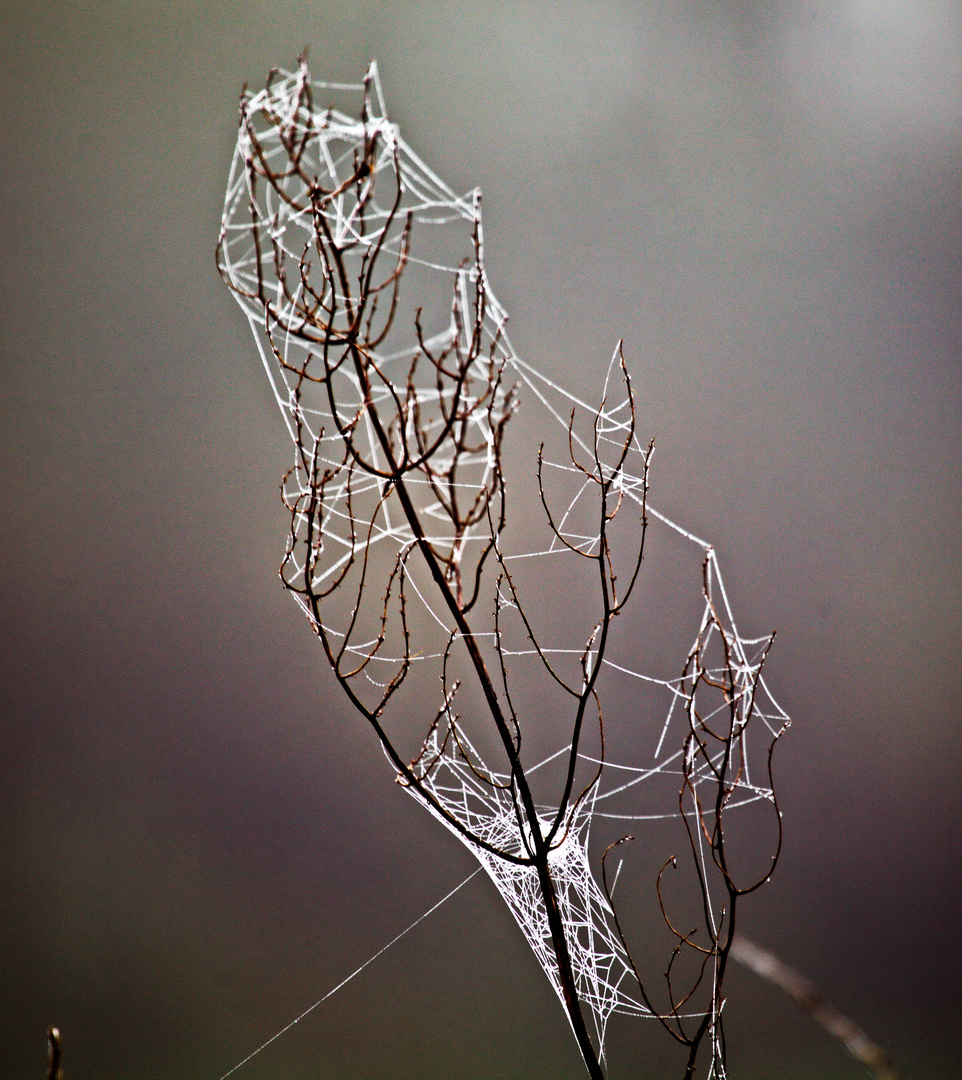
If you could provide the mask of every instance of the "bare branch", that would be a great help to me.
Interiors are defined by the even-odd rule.
[[[364,82],[359,118],[317,104],[304,55],[295,74],[272,73],[264,92],[241,98],[238,144],[217,251],[218,267],[248,316],[294,444],[294,460],[280,487],[290,517],[280,578],[310,619],[336,682],[379,741],[399,783],[470,848],[502,891],[562,1001],[590,1077],[602,1080],[604,1026],[613,1011],[655,1016],[687,1053],[686,1076],[692,1076],[701,1046],[711,1046],[708,1076],[723,1077],[722,988],[739,899],[768,879],[780,851],[781,825],[767,752],[767,787],[752,781],[747,729],[758,727],[755,704],[770,641],[750,653],[712,591],[713,554],[703,566],[704,616],[679,679],[661,680],[683,724],[670,760],[681,759],[678,803],[704,926],[682,931],[661,891],[666,862],[654,885],[672,944],[662,992],[650,994],[630,952],[607,878],[605,850],[600,887],[588,864],[588,832],[606,773],[605,687],[616,623],[640,581],[649,525],[648,484],[653,445],[638,440],[635,395],[620,341],[611,359],[600,406],[590,409],[566,395],[564,409],[548,406],[565,431],[557,461],[542,443],[534,470],[549,555],[575,567],[591,593],[565,626],[571,637],[560,645],[539,629],[537,596],[509,550],[506,433],[516,409],[515,375],[544,397],[506,341],[505,314],[489,289],[485,269],[479,193],[457,197],[407,148],[381,110],[374,67]],[[729,849],[728,815],[748,799],[770,803],[778,823],[778,846],[761,876],[737,874]],[[563,744],[543,762],[525,761],[533,691],[524,673],[530,671],[561,704],[549,719]],[[585,927],[605,943],[604,965],[582,938]],[[621,974],[600,987],[598,969],[608,963]]]

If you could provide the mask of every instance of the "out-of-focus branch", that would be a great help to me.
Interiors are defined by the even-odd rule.
[[[831,1004],[814,985],[799,972],[769,951],[759,946],[742,935],[736,934],[732,943],[731,956],[759,976],[783,991],[806,1013],[831,1035],[843,1044],[848,1052],[871,1071],[877,1080],[902,1080],[902,1076],[894,1066],[889,1057],[860,1027]]]
[[[52,1026],[47,1029],[48,1047],[48,1080],[63,1080],[63,1072],[61,1062],[62,1053],[60,1032],[58,1028]]]

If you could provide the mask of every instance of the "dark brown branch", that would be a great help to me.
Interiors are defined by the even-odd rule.
[[[619,341],[616,362],[624,396],[589,412],[590,433],[575,437],[576,410],[568,422],[568,471],[580,486],[561,517],[550,508],[543,445],[537,460],[537,488],[552,546],[584,568],[595,596],[576,676],[553,660],[501,549],[506,526],[505,434],[515,408],[514,390],[504,385],[503,332],[485,281],[478,202],[471,222],[471,255],[452,270],[449,331],[429,338],[419,308],[405,327],[400,297],[422,228],[392,125],[373,114],[370,77],[365,82],[360,124],[329,153],[334,112],[317,113],[304,56],[286,103],[270,97],[241,98],[249,221],[243,278],[234,280],[234,249],[224,232],[216,250],[221,274],[259,320],[286,391],[296,457],[281,486],[290,521],[280,578],[306,611],[338,685],[374,732],[401,783],[477,851],[535,871],[564,1004],[591,1080],[603,1080],[599,1053],[587,1031],[571,951],[580,947],[561,913],[550,853],[564,843],[605,769],[605,723],[599,681],[611,644],[614,621],[634,594],[645,556],[649,458],[636,436],[635,397]],[[712,602],[707,559],[704,572],[705,622],[681,676],[686,729],[679,803],[706,925],[686,933],[677,929],[662,895],[662,870],[655,887],[674,946],[665,974],[668,1007],[657,1011],[630,954],[617,913],[613,917],[645,1004],[688,1053],[688,1077],[705,1042],[724,1059],[721,988],[733,939],[737,901],[768,878],[737,882],[727,856],[726,816],[748,784],[745,738],[767,648],[748,665]],[[538,804],[522,754],[523,725],[512,690],[506,622],[530,641],[547,679],[563,689],[569,736],[559,789],[547,807]],[[498,796],[516,834],[498,846],[443,799],[444,768],[456,761],[485,793]],[[398,736],[393,718],[426,658],[437,676],[428,708],[419,694],[422,729]],[[455,702],[472,684],[484,705],[471,720],[483,726],[497,758],[494,768],[481,760]],[[594,768],[586,768],[581,750],[596,719],[601,750]],[[642,477],[625,477],[626,463],[633,452],[643,460]],[[421,601],[438,627],[424,632],[416,609]],[[696,974],[683,986],[679,971],[691,955]],[[566,524],[570,514],[589,521],[579,535]],[[680,1011],[707,997],[704,1009],[692,1019]],[[637,521],[624,516],[633,502],[640,506]],[[712,647],[722,654],[720,665],[707,660]],[[493,595],[493,619],[481,599]]]

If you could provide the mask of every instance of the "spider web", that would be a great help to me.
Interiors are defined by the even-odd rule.
[[[319,229],[345,252],[360,276],[369,270],[373,251],[416,275],[418,310],[400,303],[394,325],[419,329],[406,343],[389,334],[371,357],[381,378],[374,403],[420,429],[427,441],[444,428],[450,390],[411,375],[420,351],[466,350],[475,320],[485,340],[463,392],[468,433],[448,492],[428,477],[421,479],[419,513],[436,531],[427,539],[447,551],[452,574],[482,546],[491,529],[483,514],[454,536],[443,511],[446,498],[498,501],[495,438],[514,408],[513,381],[527,401],[536,401],[573,453],[591,453],[590,436],[570,418],[577,412],[602,448],[623,444],[634,414],[618,378],[618,349],[611,360],[601,408],[588,405],[514,353],[505,329],[507,316],[485,280],[479,191],[459,197],[408,147],[386,115],[375,64],[363,84],[312,83],[304,59],[296,72],[273,72],[264,91],[242,98],[240,132],[229,178],[217,259],[248,319],[268,378],[293,442],[315,475],[324,474],[320,500],[297,468],[285,478],[285,497],[295,509],[286,581],[312,576],[314,586],[332,589],[360,564],[401,565],[436,645],[419,650],[410,663],[444,668],[458,642],[458,630],[430,598],[430,585],[405,562],[417,539],[376,480],[360,478],[345,462],[342,434],[363,410],[364,390],[347,364],[330,373],[337,395],[303,377],[321,344],[303,332],[314,284],[306,261]],[[684,735],[697,708],[708,721],[725,703],[710,688],[731,677],[742,727],[753,717],[774,738],[789,722],[760,675],[769,638],[746,638],[738,633],[712,546],[668,519],[646,500],[646,450],[634,440],[614,479],[621,497],[643,509],[654,527],[698,551],[704,573],[689,589],[701,609],[690,630],[690,646],[672,676],[605,655],[601,662],[612,675],[647,690],[653,714],[644,720],[649,740],[643,764],[606,761],[599,780],[575,805],[549,858],[580,998],[589,1007],[601,1051],[611,1014],[652,1015],[643,1002],[610,905],[588,861],[592,824],[602,818],[630,823],[673,815],[639,808],[637,794],[652,778],[678,778],[692,768],[691,796],[714,781],[711,760],[685,763]],[[442,700],[430,710],[436,717],[419,752],[424,787],[446,816],[409,785],[407,790],[472,851],[506,903],[559,997],[564,999],[535,868],[505,860],[465,836],[452,821],[499,851],[523,857],[532,850],[505,771],[492,766],[453,710],[457,686],[442,680]],[[498,553],[503,565],[546,564],[569,549],[590,553],[598,537],[583,526],[589,487],[570,456],[545,457],[545,470],[566,494],[550,543]],[[323,628],[355,654],[372,686],[383,687],[399,661],[398,640],[372,646],[373,636],[351,642],[349,630],[333,617]],[[773,799],[763,757],[748,754],[729,807]],[[522,634],[510,649],[495,628],[487,637],[521,664],[535,653]],[[547,772],[571,746],[563,741],[526,770]],[[543,648],[544,655],[563,661],[568,654],[594,662],[590,640],[586,648]],[[383,449],[369,424],[362,434],[372,463],[381,462]],[[358,161],[374,147],[370,177],[358,179]],[[501,585],[497,599],[506,619],[515,604]],[[319,182],[331,195],[320,209],[310,192]],[[353,111],[313,103],[346,97]],[[603,754],[580,754],[588,770],[601,765]],[[313,542],[316,559],[309,568],[300,545]],[[260,181],[266,169],[283,180],[274,186]],[[543,808],[545,828],[557,811],[548,801]],[[313,622],[318,617],[302,596],[295,596]],[[320,536],[307,541],[313,522],[320,522]]]

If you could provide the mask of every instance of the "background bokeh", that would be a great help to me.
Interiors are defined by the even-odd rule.
[[[316,78],[357,80],[377,56],[390,112],[413,147],[456,189],[484,188],[487,266],[519,353],[586,395],[595,392],[615,340],[622,336],[640,402],[640,433],[657,438],[652,498],[677,520],[715,541],[743,630],[780,632],[768,678],[795,722],[777,762],[788,834],[777,878],[746,907],[746,931],[808,975],[919,1080],[955,1071],[960,994],[960,444],[962,228],[962,13],[951,0],[713,0],[586,3],[439,0],[4,2],[0,16],[2,127],[2,756],[0,760],[0,1077],[42,1076],[48,1023],[63,1029],[68,1080],[216,1079],[355,968],[471,871],[470,856],[395,786],[371,737],[336,694],[310,632],[276,579],[285,526],[276,488],[290,452],[244,320],[214,270],[213,256],[242,83],[257,85],[308,46]],[[235,1076],[242,1078],[578,1077],[582,1071],[562,1013],[494,890],[481,877]],[[769,986],[736,972],[729,1007],[733,1075],[743,1078],[860,1077],[860,1067]],[[679,1075],[663,1037],[647,1026],[613,1032],[610,1075]]]

